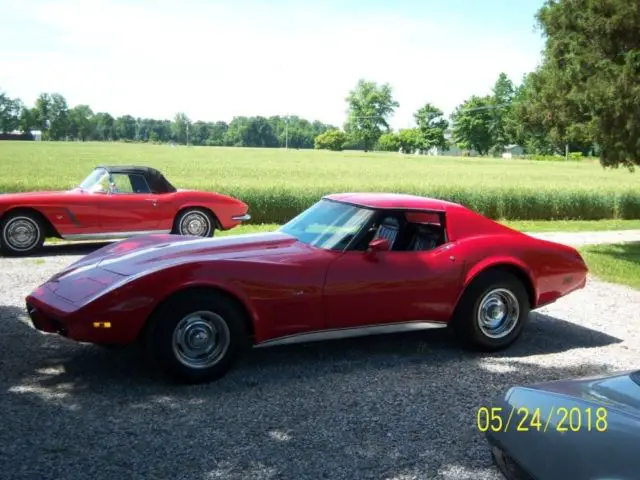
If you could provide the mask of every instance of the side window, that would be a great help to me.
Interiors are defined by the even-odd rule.
[[[111,181],[114,185],[112,187],[112,192],[115,193],[127,194],[136,193],[150,193],[150,189],[143,175],[137,174],[127,174],[115,173],[111,175]]]

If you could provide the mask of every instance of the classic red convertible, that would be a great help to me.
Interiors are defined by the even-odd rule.
[[[122,241],[99,249],[61,271],[26,298],[26,307],[36,329],[63,335],[74,340],[105,345],[124,345],[139,341],[161,369],[171,377],[184,382],[208,381],[225,374],[244,347],[367,334],[450,326],[463,344],[489,352],[509,346],[520,334],[531,311],[585,286],[587,267],[578,252],[572,247],[537,239],[501,225],[458,204],[409,195],[348,193],[329,195],[274,232],[205,239],[172,235],[152,235]]]
[[[177,189],[157,170],[147,166],[98,166],[79,186],[68,191],[48,192],[16,193],[0,195],[0,250],[6,255],[27,255],[38,251],[47,237],[55,237],[67,240],[105,240],[130,237],[153,233],[172,233],[205,237],[213,236],[215,229],[228,230],[249,219],[248,206],[242,201],[217,193]]]

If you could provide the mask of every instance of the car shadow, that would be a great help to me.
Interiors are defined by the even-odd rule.
[[[479,360],[493,357],[514,359],[559,353],[574,349],[595,348],[622,342],[619,338],[544,314],[532,312],[529,322],[520,338],[506,350],[490,353],[468,351],[461,348],[448,329],[427,330],[267,347],[256,347],[245,354],[227,377],[234,379],[252,378],[251,384],[259,383],[265,385],[285,382],[297,376],[322,375],[316,368],[320,366],[330,373],[377,369],[397,368],[400,364],[410,365]],[[146,382],[166,386],[164,379],[148,366],[136,347],[108,348],[80,343],[55,335],[44,335],[29,326],[25,310],[12,306],[0,306],[0,318],[3,324],[19,329],[30,350],[46,349],[57,354],[45,355],[39,359],[46,365],[33,364],[34,370],[60,363],[64,366],[64,374],[51,381],[71,382],[91,389],[93,381],[101,385],[106,377],[110,383],[119,382],[140,384]],[[245,382],[232,380],[228,386],[241,391],[246,386]],[[0,338],[0,351],[5,351],[3,344],[9,337],[3,334]]]
[[[445,331],[412,332],[255,349],[221,380],[203,385],[181,386],[167,383],[142,361],[136,349],[113,351],[38,332],[28,325],[24,309],[13,306],[0,306],[0,409],[5,413],[0,438],[6,460],[2,470],[10,478],[36,478],[42,470],[57,478],[80,478],[89,468],[97,478],[128,477],[135,468],[136,476],[154,478],[484,478],[492,469],[481,433],[476,428],[476,412],[512,385],[608,372],[606,363],[573,366],[539,365],[528,358],[576,349],[604,347],[621,341],[615,337],[546,315],[535,315],[522,337],[507,351],[489,355],[462,351]],[[485,361],[493,356],[505,361],[511,369],[507,374],[488,368]],[[96,468],[108,458],[108,469]]]

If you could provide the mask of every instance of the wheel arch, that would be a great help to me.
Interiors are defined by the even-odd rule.
[[[537,304],[537,290],[531,274],[524,266],[512,261],[499,261],[489,264],[483,265],[471,270],[466,277],[464,283],[463,287],[456,301],[456,309],[470,284],[481,275],[490,272],[505,272],[510,274],[517,278],[524,286],[530,303],[531,309],[535,308]]]
[[[52,237],[61,238],[60,234],[47,216],[36,207],[24,206],[15,206],[17,207],[12,207],[4,211],[0,216],[0,223],[4,221],[9,215],[24,213],[25,214],[32,214],[38,217],[45,229],[45,233],[44,238]]]
[[[222,230],[222,226],[218,217],[214,211],[208,207],[204,206],[200,204],[187,204],[179,207],[174,216],[173,220],[172,231],[176,231],[177,225],[177,220],[180,215],[185,211],[190,210],[199,210],[204,211],[208,213],[212,216],[214,223],[214,228],[217,230]]]
[[[222,296],[226,299],[234,304],[242,314],[248,336],[249,343],[253,343],[256,334],[255,315],[246,303],[236,294],[220,286],[207,284],[199,284],[195,285],[188,285],[170,292],[159,302],[153,308],[145,320],[137,336],[137,342],[142,341],[146,335],[153,317],[160,309],[170,301],[182,295],[197,293],[204,295],[214,293]]]

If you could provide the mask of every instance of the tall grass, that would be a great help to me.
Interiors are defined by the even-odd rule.
[[[545,220],[566,219],[587,220],[640,218],[640,175],[626,170],[604,170],[595,161],[567,162],[543,162],[524,160],[406,156],[379,153],[310,151],[200,147],[178,147],[108,143],[0,142],[0,192],[64,189],[78,183],[98,164],[136,164],[157,167],[178,187],[216,191],[234,196],[248,203],[255,223],[282,223],[315,202],[324,194],[349,191],[383,191],[418,194],[459,202],[492,218],[515,220]]]

